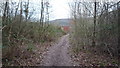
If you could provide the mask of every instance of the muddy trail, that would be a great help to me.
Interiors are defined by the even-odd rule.
[[[45,56],[44,57],[42,65],[45,66],[73,66],[74,64],[71,59],[69,53],[68,55],[69,52],[68,47],[70,46],[69,43],[68,38],[69,34],[63,36],[59,39],[58,43],[55,44],[49,48]]]

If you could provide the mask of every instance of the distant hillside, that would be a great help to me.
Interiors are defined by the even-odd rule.
[[[71,21],[71,19],[58,19],[50,21],[50,23],[58,26],[69,26]]]

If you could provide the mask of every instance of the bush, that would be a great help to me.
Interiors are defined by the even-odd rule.
[[[13,59],[17,54],[21,54],[20,51],[21,53],[21,49],[18,47],[22,46],[26,46],[28,51],[32,51],[34,48],[35,50],[34,45],[34,44],[39,43],[49,42],[53,41],[57,38],[61,36],[63,34],[62,30],[57,27],[50,25],[46,24],[48,25],[44,25],[44,27],[42,26],[40,26],[39,22],[28,22],[22,21],[20,24],[20,22],[16,20],[15,22],[14,19],[11,23],[6,25],[7,24],[3,24],[7,26],[2,30],[2,37],[3,49],[2,47],[3,53],[3,62],[7,62],[6,61],[5,59],[9,59],[9,61]]]

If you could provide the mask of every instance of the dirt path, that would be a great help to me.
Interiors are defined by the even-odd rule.
[[[47,53],[44,58],[43,61],[42,65],[45,66],[73,66],[73,64],[70,57],[68,53],[68,49],[69,45],[68,42],[69,44],[68,39],[69,34],[66,34],[68,35],[64,35],[63,38],[62,36],[58,43],[53,45],[53,46],[49,48]]]

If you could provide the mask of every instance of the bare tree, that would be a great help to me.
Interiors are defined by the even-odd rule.
[[[29,9],[28,11],[29,6],[29,0],[28,0],[27,4],[26,2],[24,6],[25,7],[25,11],[24,9],[26,21],[27,23],[28,17]]]
[[[95,38],[96,30],[96,9],[97,11],[96,7],[97,5],[96,4],[96,0],[94,3],[94,25],[93,38],[92,45],[95,46],[96,44],[95,40],[96,36]]]
[[[41,9],[40,20],[40,24],[43,28],[44,16],[44,2],[45,1],[41,0]]]

